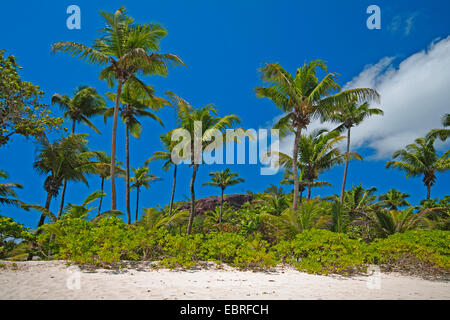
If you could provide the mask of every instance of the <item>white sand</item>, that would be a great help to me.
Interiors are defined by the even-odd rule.
[[[10,262],[0,261],[7,266],[0,269],[0,299],[171,299],[215,299],[219,300],[242,299],[405,299],[450,299],[450,282],[432,281],[395,274],[381,274],[379,289],[368,289],[368,276],[349,277],[308,275],[289,268],[278,268],[273,272],[244,272],[229,268],[221,270],[214,268],[206,270],[173,271],[167,270],[151,270],[148,264],[142,263],[135,267],[118,270],[102,270],[74,272],[66,264],[61,261],[40,261],[16,262],[17,267],[13,267]],[[77,273],[79,277],[79,288],[77,289]]]

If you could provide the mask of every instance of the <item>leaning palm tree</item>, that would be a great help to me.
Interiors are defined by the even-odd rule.
[[[163,26],[155,23],[139,24],[134,22],[134,19],[127,15],[123,6],[114,13],[99,11],[105,22],[105,27],[99,30],[101,37],[95,40],[92,47],[72,42],[57,42],[52,47],[52,52],[59,51],[68,53],[90,63],[105,67],[100,74],[100,79],[107,81],[110,87],[117,83],[113,120],[111,151],[111,186],[112,210],[116,210],[115,168],[117,124],[122,87],[131,79],[145,87],[137,77],[137,73],[144,76],[151,75],[167,76],[169,64],[179,65],[184,63],[175,55],[158,53],[161,39],[166,36],[167,32]]]
[[[102,194],[104,191],[104,183],[110,176],[110,167],[111,161],[109,156],[103,151],[99,151],[95,156],[96,160],[93,164],[93,173],[99,176],[101,180],[100,190]],[[119,161],[115,161],[116,165],[116,172],[115,170],[116,175],[124,175],[126,171],[121,168],[122,163]],[[98,215],[100,215],[101,211],[103,197],[100,197],[98,209]]]
[[[7,183],[0,183],[0,204],[3,205],[9,205],[18,206],[22,204],[21,200],[15,199],[17,195],[14,189],[22,189],[23,187],[21,184],[17,183],[9,182],[5,182]],[[0,171],[0,178],[8,179],[8,175],[5,171],[1,170]]]
[[[79,85],[75,90],[71,99],[69,96],[56,93],[52,96],[51,100],[52,104],[56,104],[60,106],[61,110],[64,111],[64,117],[65,117],[72,121],[72,129],[71,133],[74,134],[75,132],[76,123],[83,123],[99,134],[101,133],[89,119],[93,116],[103,114],[106,109],[105,107],[106,103],[103,97],[99,94],[95,88],[83,85]],[[67,184],[67,180],[64,180],[62,190],[58,215],[61,215],[64,205]]]
[[[399,207],[406,206],[410,206],[410,203],[405,199],[411,196],[407,193],[403,193],[398,190],[394,189],[390,189],[387,193],[383,194],[378,197],[379,202],[382,207],[390,208],[392,210],[398,210]]]
[[[143,166],[136,169],[132,168],[134,175],[130,180],[133,184],[132,183],[131,187],[136,189],[137,194],[136,201],[136,221],[138,220],[139,200],[139,198],[140,188],[143,187],[147,189],[150,187],[150,182],[157,181],[155,180],[160,180],[162,179],[152,174],[148,173],[149,169],[147,166]]]
[[[130,168],[129,137],[130,133],[135,138],[139,138],[142,130],[142,124],[138,121],[137,117],[148,117],[158,122],[163,125],[162,121],[154,113],[148,110],[158,110],[168,103],[165,99],[155,96],[153,87],[147,85],[145,89],[131,80],[124,87],[120,99],[122,105],[121,114],[122,121],[125,123],[125,135],[126,141],[125,145],[126,155],[126,208],[128,224],[132,223],[131,222],[130,197]],[[105,123],[108,116],[113,116],[114,112],[114,108],[109,108],[104,115]],[[115,101],[115,93],[107,93],[107,95],[111,100]]]
[[[449,150],[439,157],[434,146],[435,137],[429,136],[430,137],[416,139],[414,144],[407,145],[405,148],[397,151],[393,154],[393,158],[398,160],[388,161],[386,164],[386,168],[397,168],[406,172],[406,178],[423,175],[423,182],[427,189],[427,195],[426,199],[430,199],[431,193],[431,187],[435,184],[437,172],[443,172],[450,169],[450,150]]]
[[[450,126],[450,114],[446,114],[442,117],[442,121],[441,121],[444,128],[439,129],[435,129],[431,131],[427,134],[427,137],[433,137],[438,138],[442,141],[446,141],[447,139],[450,135],[450,129],[446,128]]]
[[[169,132],[160,136],[160,139],[164,147],[164,151],[158,151],[154,152],[152,157],[151,157],[145,161],[145,165],[148,165],[151,161],[163,160],[163,165],[162,167],[164,171],[168,171],[172,165],[174,168],[173,179],[173,183],[170,201],[169,206],[169,216],[173,215],[172,214],[174,197],[175,192],[177,172],[177,164],[172,161],[172,156],[171,154],[173,150],[174,144],[171,138],[173,130]]]
[[[229,168],[221,171],[214,172],[210,172],[209,175],[212,181],[204,183],[203,186],[207,185],[221,188],[220,214],[219,217],[219,225],[222,221],[223,209],[223,204],[224,200],[223,196],[225,189],[229,186],[235,185],[246,181],[242,178],[238,178],[239,174],[230,172]]]
[[[294,133],[295,137],[293,146],[292,163],[294,186],[293,209],[297,211],[298,196],[299,190],[297,161],[298,159],[298,148],[302,130],[306,129],[312,118],[324,117],[332,111],[335,105],[341,105],[357,99],[359,102],[376,100],[380,97],[374,89],[355,89],[347,90],[332,94],[332,93],[340,88],[336,81],[336,74],[328,72],[325,62],[321,60],[314,60],[297,69],[295,76],[293,76],[285,70],[277,63],[266,64],[259,70],[263,82],[268,84],[268,87],[260,87],[255,89],[257,96],[271,99],[277,107],[281,109],[284,113],[283,117],[275,124],[274,129],[280,129],[280,136],[285,136],[290,133]],[[317,75],[317,71],[320,69],[327,74],[319,81]]]
[[[216,138],[212,144],[210,141],[215,134],[220,133],[223,137],[227,128],[231,128],[236,124],[240,122],[239,118],[233,114],[222,117],[217,117],[217,109],[212,105],[208,105],[202,108],[196,109],[188,102],[174,94],[169,92],[168,94],[172,97],[177,108],[177,120],[180,128],[184,129],[189,133],[191,138],[188,142],[190,147],[190,155],[183,154],[182,158],[190,160],[190,164],[193,168],[192,176],[190,184],[191,202],[191,210],[187,230],[187,234],[191,234],[193,221],[195,214],[195,190],[194,185],[198,169],[202,159],[202,154],[197,151],[198,146],[204,147],[213,144],[218,147],[221,140]],[[195,142],[195,139],[200,140]]]
[[[359,160],[363,159],[356,153],[350,153],[350,146],[351,128],[359,125],[367,118],[373,115],[382,115],[384,114],[382,110],[377,108],[370,108],[369,103],[358,104],[356,98],[353,102],[340,105],[336,105],[333,113],[330,114],[325,118],[329,121],[341,124],[334,130],[341,132],[347,129],[347,143],[345,157],[345,163],[343,179],[341,190],[340,201],[341,205],[343,203],[343,199],[349,162],[351,157],[354,157]]]

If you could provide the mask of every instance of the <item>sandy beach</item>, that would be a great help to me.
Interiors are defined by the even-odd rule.
[[[426,280],[392,273],[383,273],[375,280],[366,276],[343,277],[337,276],[323,276],[306,274],[289,267],[278,267],[272,272],[263,272],[241,271],[227,267],[189,270],[188,271],[154,270],[146,263],[139,263],[133,266],[115,270],[103,269],[89,270],[67,265],[62,261],[34,261],[13,263],[2,261],[0,271],[0,299],[163,299],[213,299],[222,300],[241,299],[245,300],[258,299],[393,299],[450,299],[450,282]]]

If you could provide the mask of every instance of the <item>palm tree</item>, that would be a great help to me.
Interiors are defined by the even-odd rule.
[[[297,210],[298,197],[299,191],[297,160],[298,160],[298,148],[302,130],[306,128],[312,118],[319,117],[325,118],[326,114],[331,112],[335,105],[340,105],[356,99],[360,101],[378,100],[379,96],[374,89],[352,89],[333,94],[331,93],[340,88],[336,81],[336,74],[328,72],[325,62],[321,60],[314,60],[297,69],[295,77],[290,74],[277,63],[266,64],[259,70],[263,82],[268,83],[269,87],[260,87],[255,89],[257,96],[271,99],[277,107],[285,113],[281,119],[275,124],[274,129],[279,129],[282,137],[293,132],[295,136],[293,148],[292,160],[292,165],[294,186],[293,209]],[[317,75],[317,71],[320,69],[327,74],[319,81]]]
[[[51,144],[45,136],[40,141],[39,152],[33,166],[41,174],[48,175],[44,183],[44,188],[47,193],[47,199],[44,207],[46,211],[49,211],[52,198],[58,196],[60,187],[62,186],[63,180],[72,181],[81,181],[88,185],[85,175],[86,169],[92,165],[90,158],[96,155],[96,152],[88,151],[87,146],[87,142],[84,138],[88,135],[80,134],[72,134],[67,137],[62,138]],[[44,222],[45,218],[45,214],[42,214],[38,224],[38,229]],[[57,217],[59,220],[60,214]]]
[[[73,218],[87,218],[90,212],[96,209],[95,207],[93,208],[88,208],[87,206],[98,199],[104,197],[106,194],[100,191],[95,191],[92,193],[87,197],[86,198],[81,205],[68,204],[65,209],[65,214],[68,215]]]
[[[224,135],[227,128],[231,128],[236,124],[240,122],[240,120],[237,116],[232,114],[221,117],[216,116],[217,114],[217,109],[212,105],[208,105],[202,108],[196,109],[188,102],[174,94],[169,92],[168,94],[172,97],[177,108],[177,120],[180,127],[189,132],[191,139],[189,140],[191,153],[190,155],[183,155],[184,158],[189,157],[193,171],[190,184],[191,202],[191,211],[187,230],[187,234],[190,234],[192,230],[192,225],[195,214],[195,190],[194,185],[197,173],[201,160],[201,154],[197,154],[196,149],[197,143],[201,145],[202,148],[211,143],[212,134],[219,132]],[[215,140],[214,143],[218,147],[219,141]],[[197,137],[197,132],[200,131],[200,137]],[[196,138],[200,140],[195,143],[193,142]]]
[[[72,99],[69,96],[56,93],[51,97],[51,103],[59,105],[62,111],[64,111],[64,117],[65,117],[72,121],[72,129],[71,134],[75,133],[75,129],[76,123],[83,123],[99,134],[101,133],[89,119],[90,118],[96,115],[101,115],[106,109],[106,103],[103,97],[99,94],[95,88],[84,85],[79,85],[74,91]]]
[[[305,181],[304,176],[304,172],[302,169],[299,174],[299,204],[301,204],[303,199],[303,192],[308,188],[321,187],[319,188],[326,187],[332,187],[332,186],[329,182],[325,181],[315,181],[311,182],[309,181]],[[283,179],[280,183],[281,184],[292,185],[294,184],[293,179],[293,175],[292,171],[288,166],[285,170],[284,174]],[[289,163],[291,163],[290,160]]]
[[[378,190],[374,187],[365,189],[360,185],[356,186],[352,184],[352,189],[345,191],[344,196],[344,200],[342,206],[344,211],[350,215],[353,218],[357,216],[361,216],[367,217],[368,213],[378,208],[379,204],[376,201],[377,197],[374,193]],[[340,199],[338,195],[334,195],[327,198],[340,203]]]
[[[417,213],[414,213],[414,207],[410,207],[404,210],[377,210],[375,213],[375,221],[380,229],[387,235],[391,235],[395,233],[402,232],[416,228],[420,222],[424,219],[427,214],[431,212],[436,210],[438,208],[432,208],[423,210]]]
[[[212,181],[204,183],[203,186],[207,185],[221,188],[221,197],[220,208],[219,225],[222,221],[223,209],[223,196],[225,189],[230,186],[246,181],[242,178],[238,178],[239,174],[230,172],[229,168],[221,171],[214,172],[210,172],[209,175]]]
[[[170,201],[169,208],[169,216],[172,216],[173,204],[175,191],[177,172],[177,164],[173,162],[171,154],[175,143],[171,140],[172,132],[174,131],[169,131],[169,132],[160,136],[160,139],[164,147],[164,151],[158,151],[154,152],[152,157],[151,157],[145,161],[145,165],[147,165],[153,161],[160,160],[164,161],[163,165],[162,167],[164,171],[168,171],[173,164],[174,169],[173,178],[173,183]]]
[[[442,141],[446,141],[446,140],[450,135],[450,129],[446,128],[450,126],[450,114],[445,114],[442,118],[442,120],[441,121],[444,128],[440,129],[435,129],[431,131],[427,134],[427,137],[433,137],[438,138]]]
[[[150,187],[150,182],[157,180],[161,180],[162,179],[152,174],[148,173],[149,169],[147,166],[143,166],[136,169],[132,168],[134,175],[130,180],[130,182],[134,183],[130,186],[133,188],[136,188],[137,193],[136,202],[136,221],[138,220],[139,198],[140,188],[143,187],[147,189]]]
[[[3,205],[9,205],[18,206],[22,204],[23,203],[19,200],[13,198],[17,198],[17,195],[14,189],[16,188],[18,189],[22,189],[23,187],[21,184],[17,183],[9,182],[5,182],[7,183],[0,183],[0,204]],[[0,178],[8,179],[8,175],[5,171],[1,170],[0,171]]]
[[[100,80],[106,80],[111,88],[117,82],[113,121],[111,152],[111,186],[112,210],[116,210],[115,168],[117,123],[122,87],[131,79],[145,87],[136,75],[167,75],[169,64],[179,65],[184,63],[178,57],[172,54],[158,54],[160,40],[166,36],[167,32],[164,27],[156,23],[138,24],[125,12],[125,7],[121,6],[115,13],[100,11],[105,23],[105,27],[99,30],[101,37],[95,40],[92,47],[72,42],[57,42],[52,47],[52,52],[60,51],[68,53],[90,63],[105,67],[100,74]]]
[[[330,168],[335,164],[342,163],[342,156],[339,150],[336,146],[344,137],[339,135],[337,131],[328,132],[324,129],[318,129],[307,135],[301,135],[300,139],[298,139],[298,157],[296,164],[301,170],[303,179],[308,189],[307,197],[308,201],[311,197],[311,190],[320,173]],[[287,167],[292,163],[292,159],[289,155],[279,152],[279,161],[282,166]],[[300,185],[299,180],[297,176],[297,185]],[[292,179],[295,184],[295,174]]]
[[[390,189],[387,193],[380,195],[378,199],[380,203],[381,206],[390,208],[392,210],[398,210],[399,207],[406,206],[410,206],[410,203],[405,199],[411,196],[407,193],[403,193],[395,189]]]
[[[102,114],[106,109],[105,107],[106,103],[103,97],[99,94],[95,88],[83,85],[79,85],[75,90],[71,99],[68,95],[63,95],[56,93],[51,97],[51,103],[59,105],[64,112],[64,116],[72,121],[72,129],[71,133],[75,134],[75,127],[77,122],[84,123],[97,133],[100,134],[100,132],[89,119],[94,116]],[[67,184],[67,180],[64,180],[59,209],[58,214],[60,216],[63,210]]]
[[[367,118],[373,115],[384,115],[382,109],[370,108],[370,104],[366,102],[359,105],[356,99],[350,103],[336,106],[334,112],[327,116],[327,120],[340,124],[335,130],[341,132],[346,129],[347,131],[347,143],[345,157],[345,165],[342,185],[341,189],[340,202],[342,205],[349,162],[352,156],[359,160],[363,159],[356,153],[350,153],[350,144],[351,128],[358,125]]]
[[[397,151],[392,155],[394,159],[399,159],[399,161],[388,161],[386,164],[386,168],[397,168],[406,172],[406,178],[423,175],[423,182],[427,189],[427,195],[426,199],[430,199],[431,191],[431,187],[435,184],[437,172],[443,172],[450,169],[450,150],[449,150],[439,157],[434,147],[435,137],[429,136],[429,137],[416,139],[414,144],[407,145],[405,148]]]
[[[100,189],[102,194],[104,191],[104,183],[110,176],[110,167],[111,161],[109,156],[103,151],[99,151],[96,155],[96,160],[93,164],[93,173],[99,175],[101,179],[101,184]],[[123,164],[119,161],[115,161],[116,165],[116,176],[125,174],[125,170],[123,170],[120,166]],[[98,208],[98,215],[100,215],[101,211],[103,197],[100,197],[100,200]]]
[[[142,130],[142,124],[138,121],[137,117],[148,117],[158,122],[163,125],[162,121],[153,113],[147,110],[158,110],[165,104],[169,104],[166,100],[153,95],[154,89],[150,86],[148,86],[144,89],[130,80],[124,87],[120,99],[123,106],[121,110],[121,118],[125,124],[126,150],[126,207],[128,224],[131,224],[130,195],[130,166],[129,143],[129,135],[131,131],[132,137],[139,138]],[[110,108],[104,113],[105,123],[108,116],[113,116],[114,112],[114,108]],[[111,100],[115,101],[115,93],[107,93],[107,95]]]

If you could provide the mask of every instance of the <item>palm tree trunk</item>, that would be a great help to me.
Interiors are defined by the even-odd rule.
[[[195,192],[194,185],[197,172],[199,164],[193,164],[193,171],[191,180],[190,184],[191,200],[191,210],[187,229],[187,233],[188,235],[191,234],[192,229],[193,219],[195,215]]]
[[[307,200],[310,200],[311,196],[311,193],[312,183],[311,181],[308,185]]]
[[[221,224],[222,220],[223,210],[223,200],[224,202],[223,196],[224,190],[225,189],[221,188],[221,195],[220,210],[219,220],[219,224]]]
[[[122,88],[123,81],[120,77],[118,80],[118,85],[116,95],[114,111],[113,122],[112,134],[111,155],[110,175],[111,179],[111,195],[112,201],[111,210],[116,210],[116,199],[115,176],[115,170],[116,148],[117,124],[119,109],[120,96]]]
[[[66,189],[67,185],[67,181],[65,178],[63,185],[61,196],[59,210],[58,209],[57,219],[59,219],[61,217],[64,205]]]
[[[98,215],[100,215],[101,211],[101,209],[103,197],[100,197],[100,200],[98,210]],[[101,193],[103,193],[104,187],[104,179],[102,176],[101,183]]]
[[[303,190],[304,192],[303,187],[301,191],[300,190],[299,202],[301,205],[303,198]]]
[[[341,190],[340,200],[340,204],[344,203],[343,202],[347,174],[349,162],[350,141],[350,127],[348,128],[347,139],[347,147],[346,154],[347,152],[345,163],[344,173],[342,185]]]
[[[431,195],[431,185],[427,185],[427,199],[426,197],[427,200],[430,199]]]
[[[64,206],[66,190],[67,186],[67,181],[65,178],[64,181],[61,196],[60,204],[57,216],[58,220],[61,217]],[[74,120],[73,119],[72,126],[72,135],[75,134],[76,121]]]
[[[297,211],[298,203],[299,190],[298,171],[297,165],[298,151],[298,146],[301,135],[301,127],[297,125],[297,130],[295,134],[295,138],[293,152],[293,156],[292,167],[294,184],[293,199],[293,210]]]
[[[45,207],[46,210],[49,210],[50,208],[51,201],[52,197],[50,193],[47,193],[47,197]],[[44,224],[45,218],[46,216],[43,214],[42,213],[37,227],[38,228]]]
[[[176,182],[177,169],[177,165],[175,163],[174,165],[174,169],[173,184],[171,196],[169,208],[169,215],[173,214],[172,213],[174,197]]]
[[[137,192],[136,205],[136,221],[138,220],[138,216],[139,200],[139,195],[140,189],[139,191],[139,186],[136,187]]]
[[[127,219],[127,223],[131,225],[131,218],[130,199],[130,176],[129,155],[129,124],[127,120],[126,125],[126,201]],[[137,211],[136,213],[136,218],[137,216]]]

